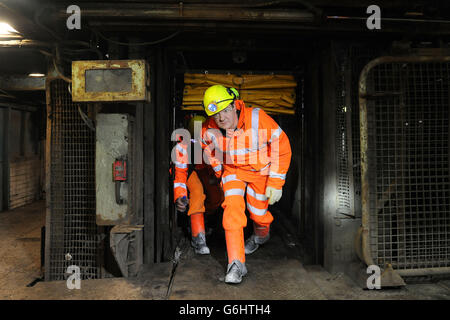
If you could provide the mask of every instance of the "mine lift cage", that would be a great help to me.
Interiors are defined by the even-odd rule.
[[[385,56],[373,60],[366,65],[360,75],[359,90],[362,224],[360,232],[362,245],[357,252],[361,259],[369,265],[377,265],[383,268],[390,266],[401,276],[424,276],[450,273],[450,132],[449,128],[450,106],[450,56]]]

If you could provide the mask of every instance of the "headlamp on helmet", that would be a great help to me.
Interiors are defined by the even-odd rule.
[[[218,113],[223,110],[227,107],[235,100],[239,97],[238,91],[234,88],[228,88],[221,85],[215,85],[208,88],[204,93],[203,106],[207,115],[211,116]]]

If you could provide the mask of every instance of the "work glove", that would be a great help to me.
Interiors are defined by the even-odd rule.
[[[175,203],[177,211],[181,212],[185,212],[189,203],[189,199],[185,196],[177,198]]]
[[[276,189],[272,187],[268,186],[267,185],[265,194],[269,201],[269,205],[271,205],[277,202],[281,199],[282,195],[282,189]]]

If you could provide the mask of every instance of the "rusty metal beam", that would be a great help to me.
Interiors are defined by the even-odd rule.
[[[8,91],[38,91],[45,90],[45,85],[46,77],[34,77],[22,76],[16,75],[18,76],[0,76],[0,89]]]
[[[50,48],[54,45],[52,43],[41,41],[25,39],[21,40],[10,40],[0,41],[0,48],[14,48],[21,47],[40,48]]]

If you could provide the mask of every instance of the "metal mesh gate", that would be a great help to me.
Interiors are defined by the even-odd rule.
[[[360,147],[358,90],[359,76],[361,71],[368,62],[379,56],[378,49],[367,44],[362,45],[358,44],[354,44],[347,46],[340,46],[335,44],[336,51],[336,68],[337,72],[336,83],[336,112],[337,180],[338,195],[337,193],[338,209],[339,217],[352,216],[357,218],[361,217],[361,194]]]
[[[48,115],[51,126],[50,167],[50,199],[50,213],[47,232],[50,232],[46,260],[46,280],[62,280],[68,277],[65,273],[68,266],[75,265],[79,267],[81,272],[81,279],[91,279],[99,277],[99,269],[98,256],[99,250],[96,221],[95,186],[95,134],[83,121],[78,111],[77,105],[72,102],[67,83],[62,80],[55,80],[50,83],[49,103],[52,111]]]
[[[409,58],[402,62],[400,58],[387,59],[379,58],[362,73],[365,93],[361,95],[361,137],[362,161],[367,161],[367,167],[362,174],[363,184],[367,183],[367,193],[363,195],[363,219],[367,213],[369,233],[367,242],[370,247],[370,254],[375,264],[384,267],[388,264],[399,271],[421,270],[423,274],[439,269],[450,273],[450,151],[449,147],[450,87],[450,64],[447,60],[439,61]]]

